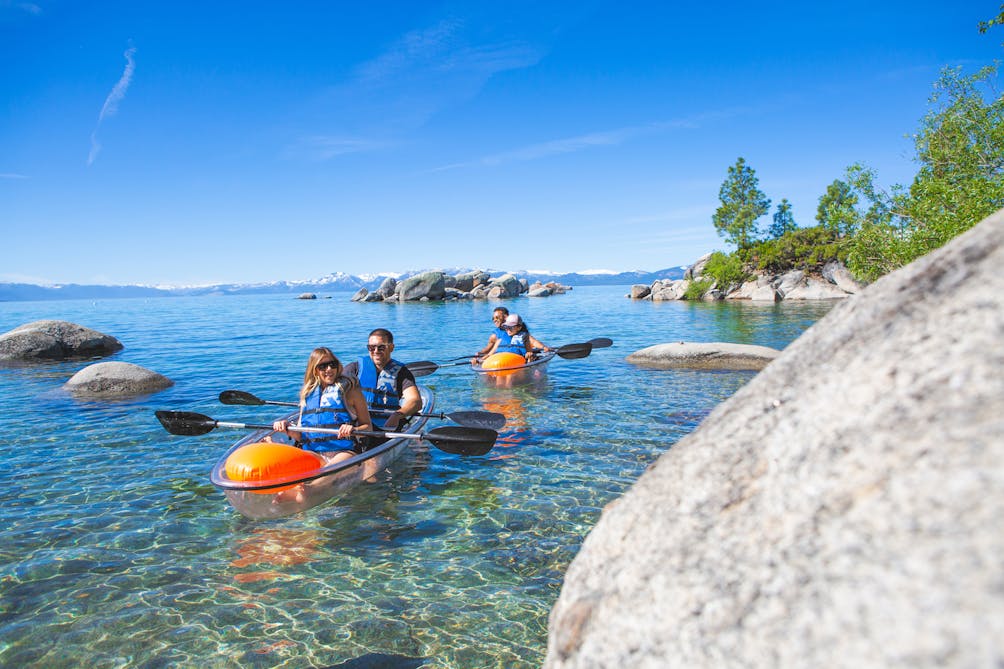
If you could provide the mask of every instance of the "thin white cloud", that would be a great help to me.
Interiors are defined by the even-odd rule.
[[[398,143],[394,138],[404,137],[443,110],[460,104],[476,96],[493,76],[499,73],[532,66],[543,58],[544,48],[518,39],[502,38],[479,42],[481,33],[473,22],[457,18],[446,18],[430,26],[408,32],[391,43],[375,57],[359,64],[345,81],[325,92],[324,105],[330,111],[324,114],[325,122],[335,130],[316,133],[320,137],[366,137],[383,139],[343,143],[340,149],[308,152],[307,156],[334,156],[386,147]],[[287,154],[303,154],[304,146],[317,142],[307,139],[288,149]]]
[[[356,68],[355,85],[382,87],[408,88],[409,84],[435,82],[455,84],[457,79],[468,81],[478,89],[492,74],[533,65],[542,57],[539,51],[523,43],[514,41],[476,45],[467,44],[465,34],[466,23],[458,19],[446,19],[429,28],[409,32],[380,55]],[[431,89],[428,94],[443,94],[443,89]]]
[[[342,155],[382,150],[392,146],[392,143],[386,141],[347,137],[329,136],[313,136],[300,139],[297,144],[287,149],[285,154],[289,157],[305,157],[312,160],[326,160]]]
[[[14,2],[10,0],[0,0],[0,9],[4,9],[11,8],[25,12],[39,17],[43,12],[42,8],[37,4],[30,2]]]
[[[643,125],[631,126],[542,142],[505,152],[490,155],[474,160],[445,165],[427,170],[432,173],[476,166],[496,166],[509,163],[535,160],[600,147],[617,146],[628,142],[638,137],[662,132],[674,129],[687,129],[698,128],[706,121],[734,116],[742,113],[746,110],[737,109],[719,112],[713,112],[682,119],[655,122]]]
[[[642,126],[590,133],[574,137],[558,139],[530,145],[517,149],[487,156],[471,161],[440,166],[428,171],[439,172],[474,166],[496,166],[508,163],[534,160],[557,155],[571,153],[595,147],[619,145],[630,138],[644,132]]]
[[[395,79],[403,73],[424,67],[428,67],[436,61],[437,56],[442,56],[454,43],[456,34],[462,26],[462,22],[455,20],[444,20],[436,25],[426,29],[409,32],[379,56],[359,66],[356,71],[357,80],[362,83],[379,84]]]
[[[124,98],[132,79],[135,67],[133,56],[136,49],[130,46],[124,53],[126,64],[122,75],[107,97],[99,114],[98,121],[91,135],[91,148],[88,158],[87,164],[91,166],[101,149],[101,145],[97,139],[97,132],[100,126],[105,119],[117,113],[119,104]]]
[[[30,178],[25,175],[14,173],[0,173],[0,179],[4,179],[17,180]]]

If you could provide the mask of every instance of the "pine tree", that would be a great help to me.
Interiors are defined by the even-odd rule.
[[[770,201],[758,187],[758,179],[753,169],[746,164],[744,158],[739,157],[736,164],[728,169],[728,174],[720,189],[720,197],[721,205],[713,216],[713,222],[718,233],[731,243],[735,244],[740,257],[746,257],[757,240],[757,220],[770,210]]]
[[[793,218],[790,202],[784,197],[779,204],[773,216],[772,223],[768,232],[769,239],[778,239],[788,232],[794,230],[798,227]]]

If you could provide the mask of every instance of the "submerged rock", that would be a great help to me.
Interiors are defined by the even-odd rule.
[[[134,364],[123,362],[102,362],[87,366],[78,372],[64,384],[64,388],[74,395],[106,399],[129,397],[157,392],[173,385],[173,381],[160,374]]]
[[[662,455],[623,497],[608,505],[568,570],[559,599],[551,612],[545,668],[585,667],[988,667],[1004,665],[1004,530],[1004,272],[1004,210],[937,251],[877,281],[852,299],[843,301],[702,422],[701,426]]]
[[[629,362],[644,367],[660,369],[684,368],[697,369],[752,370],[761,370],[781,353],[777,349],[762,346],[726,343],[698,343],[678,342],[653,345],[632,353],[625,359]]]
[[[0,336],[0,360],[60,360],[70,358],[97,357],[109,355],[123,349],[121,342],[113,337],[71,322],[56,320],[40,320],[20,326]]]

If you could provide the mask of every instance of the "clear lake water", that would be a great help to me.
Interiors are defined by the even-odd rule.
[[[545,376],[529,386],[491,388],[463,367],[444,367],[419,381],[435,390],[438,411],[499,410],[509,418],[494,449],[485,457],[465,458],[420,445],[372,482],[304,514],[272,521],[249,521],[233,510],[207,477],[217,457],[246,432],[219,429],[198,438],[168,435],[153,416],[155,408],[197,411],[225,421],[270,423],[281,408],[224,406],[216,398],[225,389],[246,390],[268,400],[295,401],[309,350],[326,344],[346,363],[365,353],[366,335],[377,326],[395,333],[397,359],[441,361],[472,353],[487,341],[493,301],[359,305],[340,292],[311,301],[271,295],[0,303],[0,333],[39,319],[68,320],[119,338],[126,348],[110,358],[145,366],[176,381],[172,389],[127,401],[96,402],[72,399],[59,387],[92,360],[0,366],[0,419],[5,437],[0,472],[0,667],[159,667],[528,668],[541,666],[546,649],[547,617],[560,591],[564,571],[605,505],[627,490],[643,470],[753,376],[752,372],[647,370],[624,362],[629,353],[652,344],[675,341],[744,343],[783,348],[830,310],[832,302],[762,304],[631,301],[626,286],[577,288],[564,295],[502,302],[525,318],[534,335],[553,347],[608,336],[615,344],[578,360],[553,359]]]

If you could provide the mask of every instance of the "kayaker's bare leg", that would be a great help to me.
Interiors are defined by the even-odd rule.
[[[308,483],[299,484],[289,489],[277,493],[273,500],[277,503],[292,502],[299,503],[304,501],[306,497]],[[323,467],[349,459],[355,454],[350,451],[337,451],[335,452],[322,452],[318,453],[325,461]]]
[[[351,451],[338,451],[334,452],[324,452],[319,454],[325,459],[325,466],[337,463],[348,459],[354,456],[356,454]]]

